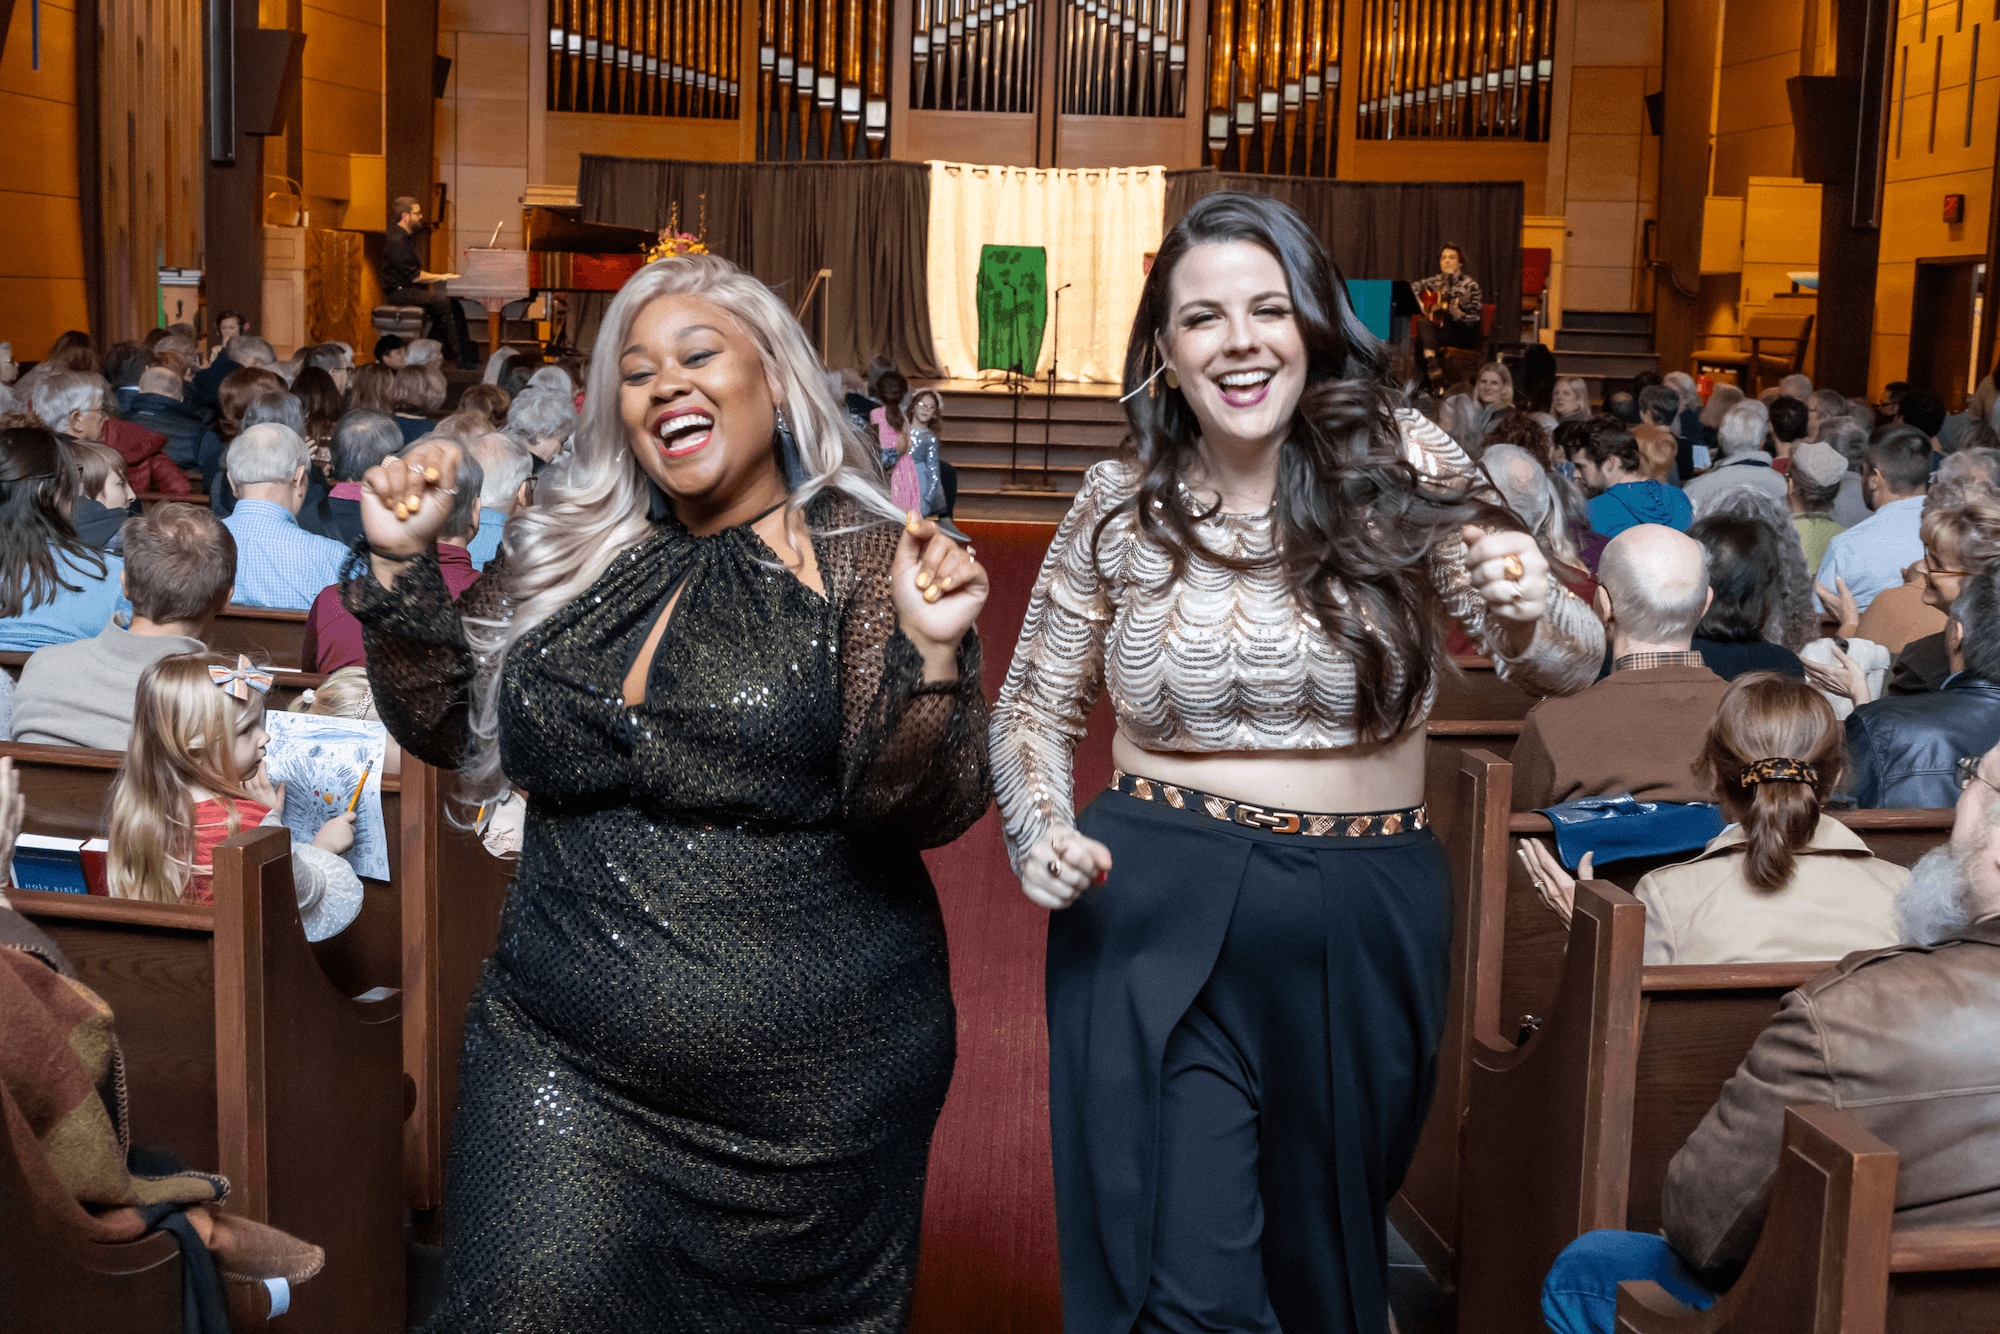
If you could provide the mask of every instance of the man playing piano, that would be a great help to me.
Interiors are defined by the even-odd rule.
[[[425,271],[416,238],[429,229],[423,224],[423,211],[417,199],[405,196],[393,201],[398,220],[385,230],[381,269],[381,283],[386,303],[424,309],[433,334],[462,370],[478,365],[463,310],[441,288],[448,276]]]

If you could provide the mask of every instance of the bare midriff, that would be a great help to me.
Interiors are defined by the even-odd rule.
[[[1353,814],[1410,808],[1424,801],[1424,733],[1420,727],[1391,742],[1314,750],[1167,752],[1143,749],[1120,730],[1114,737],[1112,751],[1115,765],[1125,772],[1251,804],[1304,813]]]

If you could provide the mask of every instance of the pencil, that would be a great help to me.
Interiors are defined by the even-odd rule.
[[[348,813],[355,812],[358,801],[373,765],[365,766],[363,772],[346,809]]]

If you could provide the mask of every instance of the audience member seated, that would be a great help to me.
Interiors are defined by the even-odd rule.
[[[1951,672],[1937,691],[1858,703],[1846,724],[1853,774],[1850,794],[1859,808],[1936,808],[1952,804],[1955,764],[1961,756],[1985,753],[2000,741],[2000,570],[1990,570],[1968,580],[1954,604],[1944,634]]]
[[[131,400],[138,393],[138,380],[149,359],[149,353],[144,344],[126,341],[114,344],[104,358],[104,376],[111,388],[115,397],[117,413],[122,416],[128,412]]]
[[[1559,1256],[1543,1287],[1543,1315],[1554,1334],[1611,1334],[1619,1282],[1652,1279],[1683,1303],[1704,1311],[1735,1279],[1757,1245],[1781,1153],[1785,1108],[1811,1104],[1839,1106],[1896,1151],[1895,1230],[2000,1227],[2000,1102],[1993,1097],[1992,1034],[2000,1008],[2000,810],[2000,754],[1974,759],[1953,786],[1957,815],[1949,845],[1929,851],[1914,867],[1894,902],[1902,945],[1851,954],[1788,996],[1703,1121],[1670,1164],[1662,1195],[1662,1235],[1599,1230],[1583,1235]]]
[[[1637,397],[1638,422],[1630,432],[1638,443],[1645,476],[1675,486],[1681,486],[1684,480],[1679,473],[1680,444],[1670,428],[1679,413],[1679,394],[1674,390],[1663,384],[1646,387]]]
[[[302,351],[302,369],[317,369],[328,375],[337,396],[346,392],[353,370],[351,353],[345,344],[331,342],[312,345]],[[299,391],[296,380],[293,386],[294,393]]]
[[[460,449],[458,472],[451,482],[450,510],[435,548],[441,574],[454,600],[479,579],[465,546],[479,530],[483,470],[472,450]],[[312,602],[301,643],[301,661],[306,671],[328,673],[352,666],[365,665],[366,657],[361,624],[344,606],[338,584],[326,586]]]
[[[1707,802],[1708,790],[1694,779],[1691,768],[1727,685],[1691,647],[1692,634],[1710,603],[1706,552],[1698,542],[1669,528],[1647,524],[1628,529],[1606,545],[1597,573],[1600,585],[1594,605],[1605,626],[1613,658],[1612,674],[1573,696],[1545,698],[1530,710],[1514,753],[1514,809],[1530,810],[1589,797],[1629,794],[1642,801]]]
[[[165,441],[163,451],[168,461],[184,475],[187,470],[198,470],[200,445],[208,426],[201,416],[182,403],[184,381],[177,371],[165,365],[151,365],[142,372],[127,419],[161,436]],[[154,486],[146,489],[165,490],[167,486]],[[156,479],[164,483],[170,480],[162,475]]]
[[[468,386],[461,395],[454,413],[478,416],[488,430],[504,430],[511,401],[506,392],[493,383]]]
[[[1809,573],[1816,578],[1828,542],[1844,528],[1833,518],[1832,510],[1847,472],[1846,460],[1831,446],[1819,441],[1804,441],[1795,448],[1787,475],[1787,502]]]
[[[225,523],[234,537],[238,556],[234,600],[244,605],[306,610],[322,590],[336,582],[348,549],[339,542],[300,529],[295,517],[307,494],[308,455],[303,440],[287,426],[267,422],[245,430],[230,446],[227,459],[229,480],[239,500]]]
[[[378,362],[356,367],[347,396],[348,411],[362,410],[374,412],[393,418],[394,406],[394,370]]]
[[[443,346],[438,340],[421,336],[406,343],[404,366],[443,365]]]
[[[1947,415],[1946,407],[1937,394],[1927,388],[1913,387],[1907,389],[1897,402],[1897,420],[1918,431],[1928,439],[1935,451],[1938,437]]]
[[[1768,408],[1756,399],[1743,399],[1726,412],[1717,431],[1717,447],[1721,453],[1707,472],[1685,484],[1687,497],[1697,517],[1707,512],[1707,506],[1723,492],[1740,487],[1760,489],[1781,503],[1786,499],[1786,478],[1774,469],[1774,458],[1763,449],[1769,428]]]
[[[524,441],[536,460],[536,471],[558,455],[577,427],[577,413],[573,401],[566,395],[548,389],[528,388],[512,399],[508,413],[507,429]]]
[[[219,393],[219,417],[210,431],[205,434],[200,447],[199,466],[211,507],[226,517],[233,505],[233,496],[228,489],[224,461],[229,445],[243,429],[243,416],[254,397],[267,390],[284,391],[283,381],[273,371],[260,367],[236,370],[224,381]]]
[[[1982,488],[1969,493],[1947,481],[1933,484],[1920,529],[1926,555],[1918,566],[1924,605],[1943,617],[1964,590],[1966,580],[2000,566],[2000,493]],[[1896,654],[1884,692],[1889,695],[1919,694],[1937,690],[1952,671],[1943,628],[1905,640]],[[1948,487],[1961,498],[1940,500],[1938,493]],[[1960,456],[1947,457],[1947,465]]]
[[[1782,377],[1777,386],[1779,394],[1802,402],[1813,393],[1814,386],[1810,378],[1804,374],[1795,372]]]
[[[72,524],[81,539],[91,547],[124,556],[119,541],[121,526],[140,510],[129,481],[124,460],[110,447],[87,441],[72,441],[66,449],[78,476],[78,493],[72,508]]]
[[[1568,437],[1575,442],[1569,456],[1589,500],[1591,530],[1609,539],[1635,525],[1656,524],[1684,531],[1693,517],[1688,497],[1680,490],[1646,477],[1638,446],[1630,432],[1613,418],[1601,415],[1587,420],[1587,435]]]
[[[1496,413],[1510,409],[1514,406],[1514,387],[1511,373],[1502,362],[1492,361],[1481,366],[1474,384],[1473,397],[1480,406]]]
[[[403,437],[394,420],[385,414],[359,409],[346,413],[336,425],[333,442],[332,486],[327,504],[336,531],[328,535],[350,547],[362,537],[360,481],[367,471],[404,448]]]
[[[1831,421],[1845,419],[1847,415],[1847,401],[1843,395],[1831,389],[1820,389],[1807,396],[1806,403],[1808,413],[1807,426],[1807,439],[1824,440],[1823,430]]]
[[[290,393],[297,401],[305,423],[303,433],[315,468],[330,476],[332,440],[336,424],[345,411],[342,396],[331,375],[322,368],[306,365],[291,384]]]
[[[482,571],[500,552],[505,522],[529,501],[530,490],[529,479],[535,458],[520,440],[505,431],[493,430],[480,437],[471,447],[483,473],[477,531],[467,548],[473,568]]]
[[[120,611],[130,609],[120,590],[123,562],[90,547],[78,537],[70,518],[76,496],[78,477],[56,435],[38,424],[0,429],[0,650],[26,651],[94,636]]]
[[[1501,444],[1514,445],[1526,451],[1542,469],[1561,471],[1559,467],[1564,461],[1562,454],[1556,449],[1548,432],[1532,414],[1522,410],[1509,408],[1497,413],[1488,427],[1483,446],[1486,450]],[[922,390],[914,397],[912,411],[913,420],[924,415],[926,404],[936,398],[934,391]],[[942,425],[934,418],[932,425],[942,435]]]
[[[397,335],[385,335],[376,341],[373,353],[373,364],[378,364],[392,371],[403,368],[407,363],[407,354],[408,342]]]
[[[1559,422],[1586,419],[1592,414],[1587,383],[1579,377],[1560,378],[1555,382],[1550,410]]]
[[[236,567],[235,541],[212,512],[193,505],[168,503],[130,522],[126,531],[127,558],[122,585],[132,607],[128,625],[114,617],[95,637],[38,649],[22,669],[9,736],[15,742],[125,750],[131,730],[135,692],[140,675],[152,663],[167,655],[204,652],[208,630],[230,598]]]
[[[1804,404],[1797,399],[1781,395],[1767,404],[1769,440],[1768,446],[1778,471],[1785,472],[1797,445],[1808,438],[1809,413]]]
[[[1605,396],[1600,411],[1617,419],[1629,429],[1640,423],[1640,412],[1636,395],[1630,391],[1620,389]]]
[[[441,367],[433,365],[407,365],[396,371],[393,386],[394,419],[408,444],[432,432],[436,424],[430,416],[442,409],[447,393],[448,385]]]
[[[1768,523],[1737,515],[1714,514],[1696,521],[1686,533],[1705,548],[1712,598],[1690,644],[1709,670],[1728,682],[1751,672],[1767,671],[1801,679],[1806,674],[1797,653],[1770,636],[1783,636],[1784,612],[1781,596],[1784,575],[1782,542],[1790,542],[1790,532],[1774,532]]]
[[[109,386],[101,376],[85,372],[55,371],[36,380],[30,391],[30,405],[35,415],[47,428],[66,440],[87,440],[101,444],[105,425],[117,407]]]
[[[268,736],[262,723],[271,677],[240,656],[234,661],[218,653],[168,655],[146,666],[138,680],[129,746],[113,787],[106,874],[111,897],[212,905],[213,851],[221,841],[249,827],[280,824],[285,788],[272,783],[262,761]],[[352,922],[360,909],[362,892],[358,877],[341,855],[353,843],[355,816],[345,811],[327,820],[309,844],[293,843],[293,872],[308,941],[328,938]]]
[[[1728,824],[1695,858],[1647,874],[1632,891],[1646,908],[1646,965],[1715,965],[1828,960],[1895,944],[1901,939],[1893,901],[1909,878],[1905,868],[1873,857],[1864,840],[1824,811],[1846,768],[1843,730],[1826,699],[1808,685],[1767,673],[1750,673],[1736,680],[1725,693],[1694,771],[1709,784]],[[1575,880],[1539,839],[1522,840],[1522,854],[1545,901],[1568,923],[1573,908]]]
[[[1866,519],[1870,512],[1866,502],[1862,472],[1868,441],[1868,431],[1852,418],[1842,416],[1830,420],[1820,433],[1820,439],[1835,449],[1847,463],[1848,470],[1842,479],[1832,512],[1832,518],[1846,530]]]
[[[1878,432],[1864,454],[1863,482],[1869,517],[1830,539],[1818,573],[1819,583],[1837,593],[1851,593],[1857,610],[1864,612],[1878,594],[1903,583],[1902,570],[1924,557],[1920,531],[1924,495],[1930,478],[1930,440],[1908,426],[1894,426]]]
[[[528,387],[546,389],[559,394],[575,405],[577,379],[561,364],[550,364],[536,369],[528,380]]]
[[[277,359],[271,345],[262,338],[240,334],[229,339],[214,361],[196,374],[190,384],[187,400],[197,407],[219,416],[222,410],[221,401],[222,386],[230,376],[246,368],[273,368]]]
[[[1699,436],[1695,443],[1708,451],[1705,457],[1697,456],[1698,466],[1704,471],[1720,458],[1719,430],[1729,410],[1746,399],[1743,391],[1731,382],[1713,385],[1707,400],[1698,413]]]

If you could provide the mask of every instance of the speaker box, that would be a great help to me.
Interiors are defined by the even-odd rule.
[[[433,55],[433,97],[439,99],[445,97],[447,83],[452,62],[450,58],[440,55]]]
[[[1859,80],[1851,75],[1794,76],[1786,80],[1802,177],[1806,182],[1823,184],[1846,181],[1852,178],[1859,121]]]
[[[1645,95],[1644,100],[1650,135],[1654,137],[1663,135],[1665,108],[1665,98],[1663,90]]]
[[[286,29],[259,28],[235,33],[236,113],[240,132],[251,135],[268,136],[282,134],[298,97],[304,32]]]

